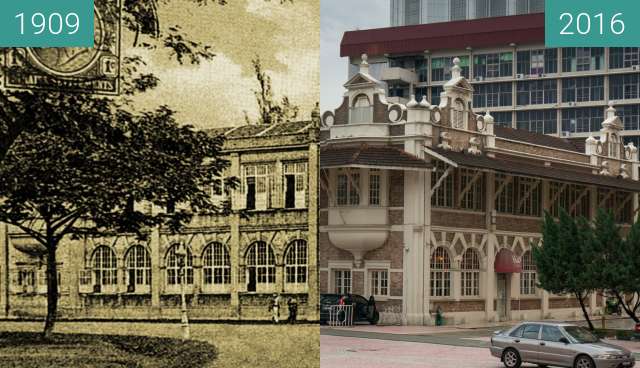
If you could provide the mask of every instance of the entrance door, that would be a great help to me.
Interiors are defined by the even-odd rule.
[[[256,290],[256,278],[257,280],[256,273],[256,268],[254,267],[250,267],[252,268],[248,268],[248,282],[247,291],[250,292],[255,292]]]
[[[508,288],[507,278],[507,274],[499,273],[497,276],[497,311],[499,320],[503,321],[507,320],[507,314],[508,310],[507,306],[508,300],[508,293],[507,286]]]

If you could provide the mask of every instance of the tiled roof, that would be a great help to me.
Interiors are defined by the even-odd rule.
[[[571,151],[580,153],[584,153],[584,150],[580,150],[575,143],[567,139],[536,133],[521,129],[517,129],[501,126],[494,126],[494,132],[497,137],[532,144]]]
[[[484,155],[477,156],[461,152],[447,151],[438,148],[430,150],[456,163],[461,166],[483,169],[493,170],[510,174],[522,175],[583,184],[599,186],[630,191],[636,192],[640,192],[640,182],[632,180],[583,172],[551,166],[545,166],[543,162],[539,160],[531,160],[527,163],[520,161],[514,161],[503,158],[491,158]]]
[[[308,132],[313,126],[311,121],[297,121],[293,122],[286,122],[273,125],[245,125],[236,127],[232,127],[208,129],[207,132],[217,135],[221,134],[225,134],[227,138],[246,138],[260,135],[263,136],[272,136],[292,134]]]
[[[431,164],[415,156],[395,147],[383,145],[370,145],[364,144],[359,146],[337,147],[321,147],[320,164],[321,168],[340,167],[360,167],[401,168],[419,170],[431,168]]]

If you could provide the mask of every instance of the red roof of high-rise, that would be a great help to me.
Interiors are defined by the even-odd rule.
[[[545,38],[544,21],[544,13],[532,14],[447,22],[354,31],[345,32],[341,44],[341,56],[357,57],[364,53],[372,55],[421,53],[427,50],[462,49],[468,47],[478,48],[487,47],[506,46],[512,43],[519,44],[544,43]]]

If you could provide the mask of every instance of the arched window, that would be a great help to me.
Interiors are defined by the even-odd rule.
[[[520,275],[520,295],[532,295],[536,294],[536,267],[533,261],[532,252],[528,251],[523,254],[522,260],[522,272]]]
[[[115,252],[109,246],[100,246],[94,251],[93,258],[94,284],[97,285],[117,285],[117,260]]]
[[[203,253],[203,279],[204,284],[230,284],[230,258],[226,248],[223,244],[215,242],[206,247]]]
[[[270,246],[266,242],[258,241],[251,244],[248,249],[245,256],[247,268],[247,276],[248,292],[257,291],[257,284],[275,284],[275,274],[276,270],[275,263],[275,256]]]
[[[455,100],[453,105],[452,112],[452,127],[459,129],[466,129],[465,123],[465,119],[464,104],[461,100]]]
[[[461,296],[479,296],[480,274],[480,263],[478,253],[475,249],[468,249],[464,252],[461,264]]]
[[[285,263],[286,283],[307,283],[307,242],[303,240],[294,240],[288,247],[285,258]]]
[[[442,247],[438,247],[434,251],[431,257],[431,296],[451,296],[451,270],[450,272],[451,264],[449,254],[447,250]]]
[[[127,283],[128,286],[137,285],[150,285],[151,275],[151,267],[150,256],[146,248],[141,245],[135,245],[130,247],[126,254],[125,259]]]
[[[353,102],[353,106],[350,110],[350,123],[371,123],[373,120],[373,110],[371,104],[367,95],[362,94],[357,96]]]
[[[166,265],[167,285],[180,285],[180,269],[183,264],[182,256],[175,254],[178,248],[178,244],[173,244],[167,252],[166,259]],[[193,284],[193,259],[191,251],[187,246],[185,284]]]
[[[353,106],[356,108],[365,107],[369,107],[370,105],[370,103],[367,95],[361,94],[362,95],[358,95],[355,100]]]

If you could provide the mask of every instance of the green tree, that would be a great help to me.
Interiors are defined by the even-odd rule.
[[[594,224],[594,243],[592,248],[593,254],[593,278],[602,289],[607,291],[614,295],[626,313],[636,322],[640,322],[637,314],[640,308],[640,258],[640,223],[636,222],[631,228],[626,238],[623,239],[620,226],[615,223],[615,218],[611,212],[600,210]]]
[[[259,84],[259,89],[254,91],[254,93],[258,107],[259,113],[257,124],[270,125],[291,121],[297,118],[299,112],[299,108],[291,103],[288,97],[284,96],[280,102],[274,96],[271,83],[271,79],[266,72],[262,69],[262,65],[259,57],[257,57],[252,61],[255,74]],[[251,120],[245,111],[245,119],[248,124],[252,124]]]
[[[151,227],[164,226],[176,232],[196,213],[206,212],[221,213],[228,211],[228,204],[213,204],[204,188],[218,184],[212,178],[219,175],[230,163],[219,156],[223,141],[222,137],[213,137],[187,126],[179,126],[169,109],[161,107],[156,110],[135,115],[121,110],[115,110],[108,100],[74,96],[58,101],[69,107],[62,109],[52,101],[37,106],[41,113],[50,113],[51,123],[28,134],[22,134],[13,144],[0,168],[0,221],[16,226],[42,245],[41,257],[46,261],[47,289],[47,314],[44,329],[44,337],[51,337],[57,314],[58,288],[56,252],[62,240],[69,237],[98,236],[119,232],[131,233],[144,237]],[[153,204],[152,212],[135,208],[138,203]],[[235,186],[235,180],[228,180],[227,185]]]
[[[588,257],[593,253],[584,251],[592,245],[592,230],[587,220],[583,218],[575,219],[561,209],[558,222],[550,213],[545,213],[542,231],[542,245],[533,247],[533,257],[536,264],[539,284],[544,289],[555,294],[572,294],[580,304],[584,317],[592,331],[594,328],[586,307],[587,298],[595,289],[590,273],[590,269],[584,265],[594,263]]]

